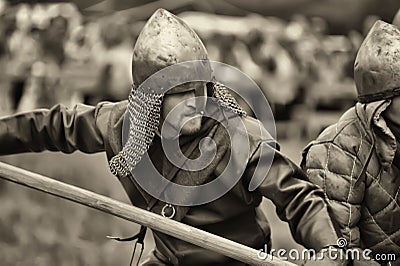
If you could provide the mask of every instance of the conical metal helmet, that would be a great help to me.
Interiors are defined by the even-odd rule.
[[[400,94],[400,29],[391,24],[378,20],[372,27],[362,44],[357,55],[354,67],[354,75],[358,96],[359,102],[370,102],[390,98]]]
[[[140,34],[134,47],[132,63],[132,72],[133,80],[136,86],[140,85],[143,81],[156,72],[167,66],[182,62],[194,60],[207,60],[208,57],[206,49],[199,37],[183,20],[163,9],[158,9],[151,17],[145,25]]]
[[[396,14],[393,20],[392,24],[395,25],[395,26],[400,28],[400,9],[399,9]]]

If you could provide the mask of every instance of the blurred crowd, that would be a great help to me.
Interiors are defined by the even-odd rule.
[[[331,35],[326,21],[320,17],[307,18],[301,15],[294,15],[289,22],[276,17],[264,17],[254,14],[243,18],[218,16],[213,14],[200,14],[192,12],[188,12],[181,15],[200,35],[205,42],[211,59],[235,66],[251,77],[258,85],[268,100],[274,116],[277,128],[278,138],[287,138],[291,139],[301,137],[309,140],[314,138],[327,126],[335,122],[343,111],[354,105],[356,101],[356,92],[353,77],[354,61],[358,50],[366,34],[378,17],[371,15],[365,19],[363,32],[352,30],[346,35]],[[226,79],[234,80],[239,88],[243,81],[234,77],[226,77]],[[257,102],[256,96],[247,95],[252,101]],[[248,106],[247,113],[252,113]]]
[[[113,18],[108,17],[92,21],[81,15],[77,9],[71,4],[38,5],[21,5],[10,7],[4,7],[0,16],[0,68],[4,70],[0,75],[1,91],[3,101],[1,105],[1,114],[30,110],[34,108],[49,107],[60,102],[68,105],[72,105],[78,102],[95,103],[101,100],[120,100],[126,98],[131,86],[130,61],[131,56],[132,38],[124,21],[117,21]]]
[[[43,107],[48,107],[60,102],[70,106],[79,102],[94,104],[102,100],[116,101],[127,98],[131,85],[131,56],[133,44],[144,22],[116,14],[98,17],[83,16],[73,4],[27,5],[7,6],[0,0],[0,69],[0,92],[3,100],[0,104],[0,115]],[[179,15],[184,19],[197,31],[204,41],[212,60],[223,62],[238,68],[251,77],[259,86],[268,99],[276,120],[281,121],[299,120],[299,114],[304,117],[307,112],[315,113],[321,110],[335,110],[342,111],[355,102],[355,90],[352,78],[354,58],[364,34],[354,31],[346,35],[329,35],[327,22],[320,18],[307,18],[296,14],[289,22],[275,17],[262,17],[254,15],[245,17],[227,17],[210,14],[188,12]],[[371,17],[365,21],[365,32],[377,18]],[[237,80],[238,87],[243,81]],[[231,79],[236,77],[225,77]]]
[[[4,0],[0,0],[0,116],[61,103],[70,106],[79,103],[95,104],[103,100],[116,101],[126,99],[132,85],[131,72],[132,48],[144,22],[118,13],[105,16],[83,16],[74,5],[67,3],[6,6]],[[289,22],[275,17],[263,17],[255,15],[244,17],[228,17],[202,13],[185,12],[179,15],[201,36],[208,50],[210,59],[235,66],[251,77],[259,86],[268,99],[276,120],[278,132],[299,133],[302,129],[308,140],[313,139],[325,125],[335,122],[340,114],[355,101],[355,90],[352,78],[355,55],[366,33],[377,18],[372,16],[365,21],[365,30],[361,32],[352,31],[345,35],[330,35],[327,23],[321,18],[307,18],[295,14]],[[130,223],[77,206],[28,190],[3,182],[0,186],[0,196],[3,212],[0,218],[0,248],[3,265],[120,265],[125,263],[131,252],[131,246],[106,241],[105,234],[128,235],[138,230]],[[45,153],[38,155],[27,154],[8,158],[8,162],[50,176],[58,178],[120,200],[127,200],[117,180],[111,178],[104,155],[89,157],[79,154],[69,157],[59,154]],[[288,229],[273,216],[272,204],[266,211],[272,218],[273,231],[286,232],[284,238],[281,234],[274,236],[274,247],[291,248],[296,247]],[[297,140],[293,142],[280,142],[283,152],[299,162],[300,151],[306,143]],[[223,77],[232,80],[240,87],[243,81],[236,77]],[[94,183],[92,177],[101,178]]]

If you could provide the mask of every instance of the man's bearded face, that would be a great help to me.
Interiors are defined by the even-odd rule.
[[[160,125],[160,131],[162,126],[163,128],[162,133],[164,137],[172,138],[176,135],[175,132],[180,129],[180,135],[192,135],[197,133],[201,128],[202,117],[201,113],[205,108],[205,98],[196,98],[194,97],[206,96],[206,85],[202,82],[190,82],[174,88],[174,93],[164,95]],[[176,107],[172,116],[166,117]],[[184,123],[185,120],[189,120]]]

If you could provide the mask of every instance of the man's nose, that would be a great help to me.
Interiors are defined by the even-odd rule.
[[[187,105],[185,106],[191,107],[195,109],[196,109],[197,103],[197,101],[195,97],[194,96],[192,97],[187,99],[185,104]]]

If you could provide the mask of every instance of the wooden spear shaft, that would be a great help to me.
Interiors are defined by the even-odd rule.
[[[9,181],[16,183],[59,197],[93,208],[104,212],[148,227],[201,247],[224,255],[251,265],[296,265],[282,260],[235,242],[181,223],[119,201],[52,179],[23,169],[0,162],[0,177]],[[265,260],[258,258],[266,256]]]

